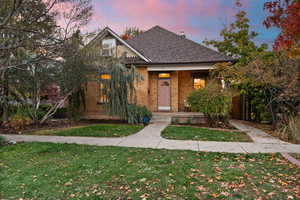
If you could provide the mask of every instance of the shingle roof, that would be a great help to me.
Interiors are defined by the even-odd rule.
[[[184,37],[169,31],[159,26],[155,26],[147,31],[133,38],[125,41],[130,45],[137,50],[150,59],[152,63],[182,63],[205,62],[214,62],[229,61],[233,61],[234,59],[230,57],[208,48],[202,45],[188,39]]]

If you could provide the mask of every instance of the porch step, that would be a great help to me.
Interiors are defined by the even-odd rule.
[[[171,123],[171,116],[162,115],[154,114],[153,115],[151,121],[152,122],[166,122]]]
[[[205,124],[206,122],[206,120],[203,114],[203,113],[184,112],[175,112],[171,113],[163,112],[155,112],[154,114],[153,112],[152,122],[166,122],[174,124]]]

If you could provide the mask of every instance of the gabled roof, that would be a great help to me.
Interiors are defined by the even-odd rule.
[[[233,61],[233,58],[220,53],[188,39],[182,36],[169,31],[159,26],[155,26],[147,31],[133,38],[126,41],[130,46],[137,50],[143,55],[150,59],[152,63],[186,63],[209,62],[216,62]]]
[[[92,43],[99,38],[105,37],[104,36],[108,33],[109,33],[114,37],[120,42],[131,50],[139,56],[143,61],[147,62],[151,62],[151,60],[145,56],[135,48],[134,48],[124,40],[116,33],[108,27],[105,27],[93,40],[88,43],[90,44]]]

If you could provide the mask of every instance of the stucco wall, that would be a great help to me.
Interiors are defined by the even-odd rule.
[[[138,55],[135,53],[130,49],[122,43],[117,40],[116,45],[117,45],[115,50],[113,51],[116,52],[116,56],[119,57],[120,57],[126,52],[128,57],[135,57]],[[102,45],[102,40],[107,39],[113,39],[114,37],[108,34],[108,35],[102,38],[100,38],[95,41],[94,40],[92,45],[96,46],[99,50],[99,54],[100,56]]]
[[[117,42],[117,57],[121,57],[125,52],[127,53],[127,57],[135,57],[137,56],[134,52],[124,45],[118,44]]]

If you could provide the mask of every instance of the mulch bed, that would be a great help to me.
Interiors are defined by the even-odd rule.
[[[239,130],[235,128],[235,127],[228,123],[228,124],[223,123],[218,127],[212,127],[208,125],[210,124],[206,123],[202,123],[204,124],[170,124],[173,126],[186,126],[198,128],[207,128],[212,130],[229,131],[237,131]]]
[[[76,121],[65,119],[54,119],[50,120],[46,123],[42,125],[36,124],[31,125],[26,127],[25,130],[19,131],[17,131],[11,128],[12,127],[5,126],[2,124],[0,124],[0,134],[21,134],[29,132],[42,130],[51,129],[68,128],[72,127],[89,125],[98,124],[103,124],[107,123],[112,124],[127,124],[127,122],[126,121],[114,120],[84,120]]]

